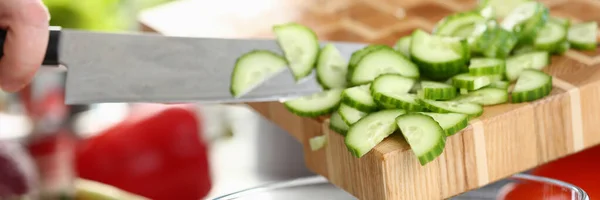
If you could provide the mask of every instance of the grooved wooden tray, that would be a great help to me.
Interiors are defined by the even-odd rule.
[[[311,119],[298,117],[290,113],[279,102],[249,103],[251,107],[295,137],[304,147],[306,163],[311,170],[326,177],[334,184],[361,199],[374,200],[394,199],[423,200],[448,198],[578,151],[600,143],[600,103],[600,55],[599,51],[585,52],[570,50],[563,56],[553,56],[551,65],[545,71],[554,76],[554,88],[550,97],[532,103],[508,104],[485,108],[484,115],[475,120],[462,132],[448,138],[444,152],[439,158],[425,166],[421,166],[405,141],[399,136],[390,136],[361,159],[352,156],[347,150],[340,135],[328,129],[328,118]],[[272,37],[271,29],[272,24],[296,21],[312,27],[321,39],[355,41],[393,45],[399,37],[410,34],[416,27],[430,31],[438,20],[450,13],[473,8],[475,0],[279,0],[261,14],[246,19],[238,13],[222,13],[229,18],[215,23],[236,24],[221,32],[216,31],[197,35],[223,35],[235,37]],[[570,17],[574,22],[593,20],[600,21],[600,0],[544,0],[545,4],[550,7],[552,16]],[[311,151],[307,143],[310,137],[326,134],[330,143],[319,151]],[[153,28],[151,23],[142,21],[149,29]],[[165,16],[175,13],[164,12]],[[173,31],[179,27],[170,27]]]

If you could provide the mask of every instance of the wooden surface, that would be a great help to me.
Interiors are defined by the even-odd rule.
[[[279,103],[274,102],[249,104],[257,111],[290,133],[305,146],[305,159],[309,168],[326,177],[333,183],[361,199],[377,200],[390,199],[444,199],[478,187],[600,143],[600,129],[597,125],[600,121],[600,89],[600,55],[599,51],[583,52],[571,50],[562,57],[555,56],[546,71],[554,76],[554,88],[550,97],[532,103],[508,104],[485,108],[484,115],[475,120],[462,132],[448,138],[444,153],[436,160],[423,167],[418,162],[406,143],[400,136],[390,136],[361,159],[351,157],[344,144],[342,137],[327,128],[327,119],[311,119],[298,117],[290,113]],[[472,0],[306,0],[257,0],[251,1],[237,0],[211,1],[189,0],[179,2],[147,11],[140,16],[140,20],[146,29],[153,30],[169,35],[237,37],[272,37],[271,28],[273,24],[296,21],[309,26],[316,31],[320,39],[366,42],[392,45],[399,38],[410,33],[417,27],[429,31],[438,20],[449,13],[471,8],[476,2]],[[550,7],[552,15],[572,18],[575,22],[593,20],[600,22],[600,0],[547,0],[543,3]],[[326,148],[312,152],[308,146],[308,138],[326,133],[330,142]],[[242,7],[237,10],[231,6]]]

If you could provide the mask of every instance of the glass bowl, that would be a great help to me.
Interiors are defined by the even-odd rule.
[[[321,176],[313,176],[311,177],[300,178],[288,181],[272,183],[240,191],[215,198],[214,200],[247,200],[254,199],[269,200],[273,199],[300,200],[353,200],[357,198],[329,183],[327,179]],[[511,198],[509,194],[516,187],[523,184],[541,189],[542,193],[537,193],[534,195],[541,195],[540,199],[567,200],[590,200],[585,191],[574,185],[558,180],[526,174],[516,174],[505,180],[500,185],[496,185],[491,189],[486,189],[487,195],[479,191],[468,192],[464,194],[450,198],[455,200],[472,199],[506,199],[506,200],[519,198]],[[528,199],[537,199],[530,195]]]

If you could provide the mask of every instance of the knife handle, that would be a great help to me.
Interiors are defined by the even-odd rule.
[[[43,62],[43,65],[57,66],[60,64],[59,61],[58,49],[61,30],[61,28],[56,26],[51,26],[49,30],[49,39],[48,44]],[[0,29],[0,58],[3,57],[4,49],[4,43],[7,35],[7,31],[5,30]]]

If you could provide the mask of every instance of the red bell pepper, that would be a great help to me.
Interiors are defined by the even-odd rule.
[[[196,114],[193,110],[185,107],[173,105],[142,105],[133,109],[124,121],[80,143],[77,148],[76,159],[76,170],[81,178],[92,180],[111,185],[132,193],[156,200],[194,200],[201,199],[207,195],[211,187],[207,154],[207,147],[202,140],[200,124]]]

